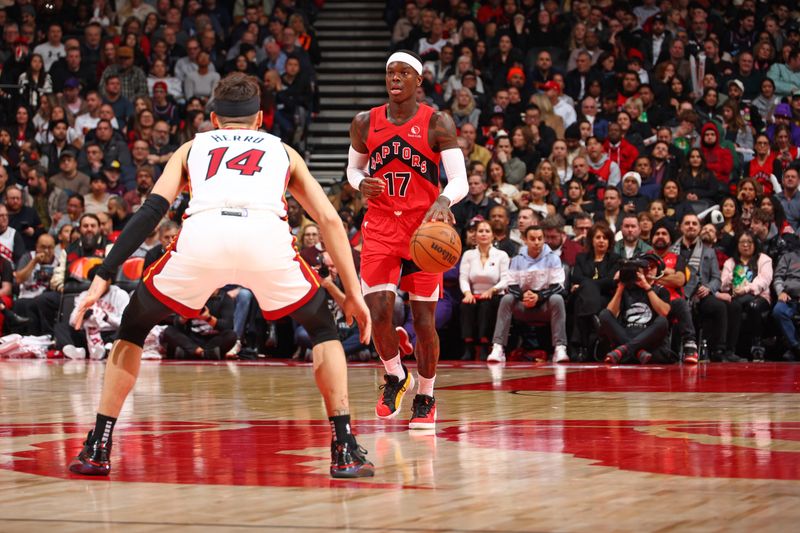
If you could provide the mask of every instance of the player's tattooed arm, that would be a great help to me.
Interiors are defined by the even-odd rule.
[[[431,146],[435,151],[440,152],[452,148],[458,148],[456,128],[455,124],[450,115],[441,112],[437,112],[432,116],[429,131],[429,141]]]
[[[350,132],[350,141],[353,148],[360,153],[367,153],[368,151],[366,144],[367,135],[369,126],[370,112],[361,112],[356,115],[351,123]]]

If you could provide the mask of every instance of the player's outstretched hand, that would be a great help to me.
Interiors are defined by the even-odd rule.
[[[359,290],[359,294],[347,294],[343,303],[343,311],[348,326],[352,325],[353,319],[357,322],[359,328],[360,340],[362,344],[367,345],[370,343],[371,335],[371,318],[369,310],[362,295]]]
[[[432,205],[427,212],[422,222],[423,224],[432,221],[441,221],[454,225],[456,221],[454,216],[450,209],[450,203],[448,199],[444,197],[439,197]]]
[[[383,192],[385,185],[385,180],[373,177],[365,177],[359,185],[359,189],[365,199],[370,199],[378,197]]]
[[[76,313],[76,320],[74,328],[76,330],[80,330],[83,322],[85,313],[107,292],[111,282],[110,280],[105,280],[99,276],[95,276],[89,289],[86,296],[80,304]]]

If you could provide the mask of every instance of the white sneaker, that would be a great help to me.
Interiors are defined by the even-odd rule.
[[[106,355],[106,351],[104,345],[94,345],[90,348],[89,355],[90,359],[95,360],[102,360]]]
[[[495,343],[493,346],[491,353],[487,356],[487,362],[505,362],[506,359],[503,346]]]
[[[84,348],[80,348],[73,345],[66,345],[62,350],[62,352],[66,358],[77,360],[81,360],[86,358],[86,351]]]
[[[567,351],[566,346],[560,345],[555,348],[552,361],[555,363],[568,362],[570,361]]]

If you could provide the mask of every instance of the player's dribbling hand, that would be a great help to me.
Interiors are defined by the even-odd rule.
[[[370,343],[371,335],[371,318],[369,310],[360,292],[356,295],[350,294],[346,295],[342,307],[347,325],[351,326],[354,318],[358,325],[361,344],[367,345]]]
[[[112,281],[103,279],[99,276],[95,276],[85,298],[83,299],[76,312],[76,320],[74,328],[76,330],[80,330],[83,322],[85,313],[106,293]]]
[[[359,190],[365,199],[373,199],[381,195],[385,187],[385,182],[383,179],[372,177],[365,177],[359,185]]]
[[[422,222],[422,224],[433,221],[442,221],[453,225],[456,223],[455,218],[450,209],[450,201],[445,197],[439,197],[431,206],[425,215]]]

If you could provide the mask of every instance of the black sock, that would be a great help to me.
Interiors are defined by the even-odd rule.
[[[118,418],[109,417],[98,413],[97,415],[95,428],[93,434],[93,438],[95,441],[108,442],[110,441],[114,426]]]
[[[343,442],[349,440],[352,434],[351,432],[350,415],[341,415],[329,417],[329,420],[331,424],[332,435],[334,440]]]

